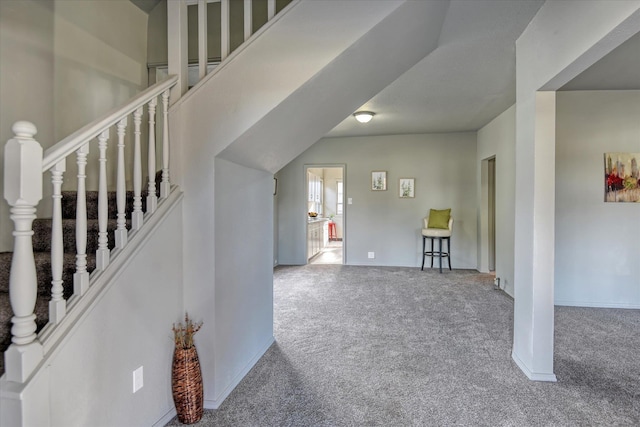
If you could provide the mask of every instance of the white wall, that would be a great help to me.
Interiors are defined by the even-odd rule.
[[[496,264],[495,269],[496,276],[501,279],[501,285],[508,294],[513,296],[513,265],[515,206],[515,106],[512,106],[477,132],[477,161],[476,159],[480,230],[479,251],[488,249],[486,222],[486,212],[481,212],[482,190],[481,184],[482,178],[482,161],[492,157],[496,158],[496,190],[495,213]]]
[[[124,268],[99,301],[86,315],[86,319],[75,327],[49,361],[50,365],[37,375],[49,376],[51,425],[63,426],[80,426],[151,425],[173,410],[171,387],[171,367],[174,344],[171,328],[173,323],[182,320],[184,315],[182,293],[182,203],[178,202],[139,251],[132,256],[129,264]],[[132,372],[141,366],[144,372],[144,387],[136,393],[132,394]],[[196,337],[196,345],[199,346],[200,335],[214,330],[214,323],[206,323]]]
[[[142,90],[147,87],[147,15],[128,0],[104,1],[85,1],[55,0],[54,49],[54,139],[45,148],[52,145],[113,108],[122,104]],[[133,128],[133,118],[129,117],[125,147],[127,161],[126,176],[128,188],[132,188]],[[68,161],[63,188],[74,191],[77,168],[74,161]],[[117,137],[115,128],[110,130],[110,142],[108,146],[109,159],[116,159],[116,145]],[[87,189],[98,190],[98,174],[87,173]],[[89,166],[97,165],[98,153],[97,144],[93,144],[88,158]],[[115,188],[116,176],[115,168],[109,168],[107,176],[109,188]],[[143,152],[143,170],[146,175],[146,148]],[[149,126],[145,114],[143,130]],[[161,112],[161,105],[156,110]]]
[[[26,0],[22,1],[0,1],[0,190],[4,196],[4,146],[9,139],[13,137],[11,127],[17,120],[29,120],[36,123],[38,129],[37,140],[49,142],[53,139],[53,110],[54,106],[53,93],[54,68],[53,63],[53,32],[54,24],[53,3],[47,0]],[[0,202],[0,251],[12,251],[13,241],[11,234],[14,225],[9,217],[9,207],[3,196]]]
[[[244,167],[222,159],[215,159],[215,295],[214,299],[215,309],[205,312],[214,329],[214,335],[205,339],[214,346],[214,386],[205,396],[207,406],[216,409],[273,342],[273,234],[273,177],[270,173]]]
[[[475,187],[476,133],[453,133],[448,134],[408,135],[322,139],[282,169],[279,173],[279,243],[279,264],[306,264],[306,189],[303,169],[305,164],[346,164],[345,199],[353,198],[353,205],[346,204],[345,244],[346,264],[358,265],[421,266],[422,237],[420,233],[423,218],[431,208],[438,209],[451,208],[455,220],[452,241],[452,268],[476,269],[476,217]],[[398,180],[410,176],[416,179],[416,197],[411,199],[399,199]],[[371,170],[387,170],[388,191],[371,191]],[[370,250],[376,253],[376,259],[368,259],[367,254]]]
[[[147,15],[128,0],[101,1],[97,0],[74,1],[68,0],[44,1],[0,1],[0,144],[2,153],[4,145],[11,136],[11,125],[18,120],[31,120],[38,129],[37,140],[46,149],[97,117],[122,103],[147,86],[146,58],[147,52]],[[12,226],[8,216],[8,208],[4,200],[0,204],[0,250],[12,250],[11,232]],[[50,174],[45,174],[44,197],[38,212],[39,216],[50,217]],[[63,187],[74,190],[77,167],[71,159],[67,164]],[[131,130],[134,124],[129,119],[127,146],[128,159],[132,158]],[[97,167],[96,174],[88,173],[87,184],[89,189],[97,189]],[[116,139],[115,130],[111,130],[110,157],[115,159]],[[90,162],[97,166],[97,149],[93,148],[89,156]],[[115,185],[115,169],[107,174],[112,189]],[[132,167],[127,167],[127,180],[131,180]],[[3,154],[0,155],[0,168],[4,168]],[[0,172],[1,185],[4,174]]]
[[[640,203],[604,203],[604,152],[629,152],[640,153],[640,91],[600,91],[596,92],[557,92],[556,178],[555,303],[563,305],[640,308]]]

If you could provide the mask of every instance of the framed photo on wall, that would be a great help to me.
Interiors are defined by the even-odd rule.
[[[371,177],[372,179],[372,184],[371,189],[374,191],[382,191],[387,190],[387,171],[372,171]]]
[[[605,189],[604,194],[604,202],[630,202],[635,203],[640,202],[640,153],[612,152],[608,152],[604,154],[604,185]]]
[[[399,198],[415,198],[415,178],[399,178]]]

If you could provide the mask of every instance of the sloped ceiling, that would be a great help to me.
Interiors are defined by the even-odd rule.
[[[130,0],[131,2],[146,13],[149,14],[157,5],[161,0]]]
[[[515,42],[545,1],[539,0],[506,1],[502,0],[452,0],[444,24],[438,48],[407,72],[359,108],[377,113],[370,123],[362,125],[350,115],[325,136],[333,137],[471,131],[480,129],[515,102]],[[640,89],[640,37],[639,33],[563,87],[561,90],[621,90]],[[384,61],[384,55],[380,55],[380,61]]]
[[[562,87],[560,91],[591,90],[640,90],[640,31],[637,34],[604,57],[599,61]]]

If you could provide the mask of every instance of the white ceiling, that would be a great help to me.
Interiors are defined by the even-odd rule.
[[[438,48],[360,108],[377,113],[369,124],[360,124],[350,115],[325,136],[334,137],[467,131],[477,131],[515,102],[515,42],[545,1],[539,0],[452,0],[444,24]],[[640,35],[636,35],[565,86],[561,90],[640,89]],[[381,62],[385,58],[381,52]]]

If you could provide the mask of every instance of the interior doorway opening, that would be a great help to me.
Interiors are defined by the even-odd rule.
[[[481,191],[479,247],[479,271],[487,273],[495,273],[496,267],[496,163],[496,156],[481,160]]]
[[[345,165],[323,165],[306,165],[304,170],[306,191],[305,204],[307,215],[307,262],[311,264],[345,264],[346,212],[344,198],[346,193],[345,170]]]
[[[496,164],[495,157],[488,160],[488,268],[490,272],[495,272],[496,252],[496,220],[495,216],[496,200],[496,186],[495,175],[496,171],[495,168]]]

